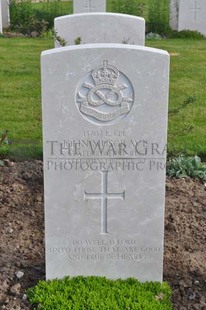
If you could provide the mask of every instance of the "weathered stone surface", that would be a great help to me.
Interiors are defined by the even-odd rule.
[[[143,18],[124,14],[106,13],[91,13],[89,14],[80,14],[68,15],[61,17],[56,18],[54,23],[54,27],[57,34],[60,38],[65,40],[67,45],[74,45],[77,38],[81,38],[81,44],[90,43],[124,43],[131,44],[144,45],[145,41],[145,21]],[[56,47],[61,46],[57,39],[55,43]]]
[[[122,278],[135,277],[142,281],[152,280],[161,281],[163,260],[163,234],[165,183],[165,152],[167,125],[168,83],[169,56],[167,52],[144,47],[119,44],[92,44],[61,48],[43,52],[41,68],[42,72],[42,88],[44,147],[45,210],[46,250],[46,273],[47,279],[66,276],[87,275],[105,276],[111,278]]]

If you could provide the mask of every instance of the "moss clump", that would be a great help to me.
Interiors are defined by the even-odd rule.
[[[110,280],[103,277],[82,277],[80,276],[72,278],[66,277],[62,280],[40,281],[34,288],[30,288],[27,292],[30,303],[36,306],[36,309],[49,310],[99,310],[172,310],[172,305],[170,300],[171,294],[171,289],[167,283],[150,282],[142,283],[132,278],[125,280]]]

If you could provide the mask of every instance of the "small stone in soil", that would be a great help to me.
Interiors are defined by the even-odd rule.
[[[189,295],[189,300],[194,300],[196,298],[196,294],[197,293],[193,292]]]
[[[9,167],[13,167],[14,166],[14,162],[12,162],[8,159],[4,159],[3,161],[5,166]]]
[[[20,271],[17,271],[15,274],[18,279],[20,279],[24,276],[24,272]]]
[[[13,229],[11,228],[9,228],[8,231],[9,233],[13,233]]]
[[[19,284],[18,282],[17,284],[15,284],[10,288],[10,292],[13,294],[17,295],[20,294],[21,286],[20,282]]]

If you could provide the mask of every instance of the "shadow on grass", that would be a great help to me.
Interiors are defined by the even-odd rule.
[[[15,141],[17,140],[11,140],[13,141],[8,141],[8,144],[2,145],[0,149],[0,159],[3,159],[8,158],[13,161],[28,161],[36,159],[37,160],[42,160],[43,158],[43,149],[42,145],[40,141],[21,140]]]

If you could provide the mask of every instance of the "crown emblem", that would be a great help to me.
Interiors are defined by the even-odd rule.
[[[93,70],[91,74],[94,81],[96,85],[102,84],[102,83],[114,85],[116,82],[119,76],[119,71],[114,67],[110,65],[108,65],[108,61],[104,60],[106,61],[103,61],[103,67],[101,66],[98,67]]]
[[[133,105],[134,101],[134,92],[133,87],[130,81],[126,75],[120,71],[115,67],[109,64],[108,61],[103,59],[100,65],[96,67],[91,71],[82,79],[81,84],[78,84],[76,92],[76,102],[80,113],[89,121],[93,123],[104,125],[118,121],[127,115],[130,111]]]

